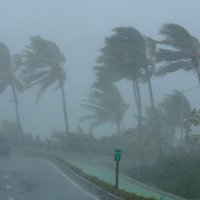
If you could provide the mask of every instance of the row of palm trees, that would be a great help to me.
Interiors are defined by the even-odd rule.
[[[54,42],[46,40],[38,36],[30,37],[30,43],[22,53],[13,57],[11,55],[6,45],[0,42],[0,94],[9,86],[11,86],[13,94],[16,111],[17,120],[18,128],[18,134],[23,133],[23,130],[20,118],[19,110],[18,105],[18,100],[17,96],[16,91],[22,92],[24,90],[34,86],[38,86],[38,92],[36,98],[37,102],[46,89],[55,83],[55,89],[60,89],[62,95],[64,116],[65,126],[65,131],[67,135],[69,132],[69,130],[65,97],[64,83],[66,79],[66,73],[64,69],[65,57],[60,51],[58,47]]]
[[[194,71],[197,75],[200,84],[199,58],[200,60],[200,45],[199,40],[192,35],[183,27],[177,24],[164,24],[159,32],[163,38],[162,40],[158,41],[146,36],[144,36],[136,29],[132,27],[120,27],[113,29],[114,34],[109,37],[105,38],[105,42],[104,46],[100,51],[101,55],[97,58],[97,66],[94,67],[94,71],[96,76],[96,81],[109,85],[124,79],[131,81],[135,98],[135,101],[138,114],[138,132],[141,132],[142,116],[142,99],[140,93],[140,83],[147,83],[149,91],[151,104],[154,114],[156,120],[157,116],[154,99],[153,91],[151,83],[151,78],[154,76],[163,76],[169,73],[172,73],[179,70],[190,71]],[[113,103],[115,100],[113,97]]]
[[[132,85],[138,114],[138,129],[140,133],[142,121],[142,100],[140,92],[140,83],[148,83],[151,104],[155,118],[157,117],[155,106],[153,91],[151,83],[151,79],[153,75],[158,76],[163,76],[168,73],[174,72],[181,69],[187,71],[193,70],[196,73],[200,84],[199,58],[200,60],[200,44],[197,38],[191,35],[186,29],[179,25],[175,24],[164,24],[159,32],[163,37],[162,41],[157,41],[149,37],[143,35],[136,29],[132,27],[118,27],[113,30],[114,34],[109,37],[105,38],[105,46],[100,50],[101,54],[97,60],[97,64],[94,68],[96,78],[96,82],[92,85],[89,97],[83,104],[83,106],[91,109],[94,114],[84,117],[83,120],[90,119],[92,123],[91,128],[108,121],[114,122],[118,127],[118,134],[120,131],[120,125],[124,115],[128,108],[128,106],[123,100],[117,88],[113,84],[123,79],[130,81]],[[60,89],[62,95],[65,127],[66,134],[69,134],[69,129],[65,97],[64,83],[66,79],[66,73],[64,69],[65,58],[55,43],[44,39],[39,36],[30,37],[30,42],[22,53],[16,56],[12,57],[8,49],[5,44],[0,43],[0,94],[9,86],[12,88],[16,112],[18,126],[20,131],[23,131],[20,119],[18,105],[18,101],[16,93],[34,86],[38,86],[38,92],[36,98],[37,102],[46,89],[55,83],[55,89]]]

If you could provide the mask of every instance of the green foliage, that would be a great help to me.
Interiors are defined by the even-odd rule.
[[[200,125],[200,110],[194,109],[191,111],[191,115],[190,122],[195,126],[196,126]]]
[[[0,95],[9,85],[13,85],[18,91],[22,92],[23,90],[23,86],[19,80],[18,79],[15,72],[16,72],[15,68],[14,70],[15,62],[12,63],[12,57],[9,50],[7,46],[1,42],[0,43]]]
[[[13,95],[13,99],[15,106],[18,128],[23,132],[20,120],[18,104],[18,100],[16,92],[21,92],[23,91],[23,87],[22,83],[18,80],[17,73],[17,69],[19,68],[15,68],[16,61],[12,62],[12,58],[9,50],[7,46],[1,42],[0,43],[0,94],[4,92],[7,87],[10,86],[12,90]]]
[[[23,56],[23,60],[22,62],[24,67],[21,75],[26,87],[28,88],[35,85],[38,85],[39,87],[38,93],[36,99],[36,103],[40,98],[47,88],[51,86],[52,84],[57,83],[56,89],[61,87],[65,81],[66,79],[66,74],[64,69],[63,66],[65,62],[65,58],[63,54],[62,54],[57,46],[54,42],[50,41],[44,39],[39,36],[35,36],[30,38],[30,43],[27,47],[27,48],[23,53],[22,58]]]
[[[165,38],[161,41],[157,43],[161,44],[165,48],[161,47],[156,53],[156,62],[162,64],[158,68],[156,72],[156,75],[161,76],[163,76],[168,73],[174,72],[181,69],[188,71],[192,70],[197,73],[199,81],[200,81],[199,62],[200,57],[198,52],[200,51],[200,44],[197,38],[196,38],[189,33],[186,29],[179,25],[175,24],[164,24],[160,31],[160,34]]]
[[[152,185],[160,189],[165,191],[182,197],[188,199],[200,199],[200,160],[198,155],[192,154],[188,154],[183,151],[179,154],[172,154],[167,156],[163,156],[158,159],[153,165],[149,166],[144,166],[140,168],[140,174],[136,169],[132,168],[128,173],[131,174],[135,178]]]
[[[191,107],[190,103],[187,99],[182,93],[177,90],[174,90],[172,95],[166,95],[163,100],[160,104],[160,106],[164,112],[166,121],[172,125],[176,127],[179,127],[184,126],[186,130],[190,124],[189,122],[188,124],[188,120],[190,117],[191,111]]]
[[[139,31],[134,28],[130,27],[120,27],[113,30],[114,31],[114,35],[105,39],[105,46],[102,50],[101,48],[102,55],[98,58],[97,62],[103,66],[102,70],[108,70],[112,71],[110,72],[116,74],[115,77],[118,77],[118,80],[123,78],[128,79],[132,79],[130,80],[137,78],[141,73],[140,69],[146,65],[145,48],[145,42],[143,37],[140,33]]]
[[[120,125],[123,118],[129,106],[125,103],[124,102],[119,91],[115,85],[111,84],[105,84],[102,82],[98,82],[94,83],[91,91],[89,94],[89,99],[84,100],[84,103],[81,105],[91,111],[92,115],[87,115],[81,118],[81,121],[86,121],[90,120],[91,124],[90,128],[92,129],[101,124],[109,122],[115,123],[116,125]]]

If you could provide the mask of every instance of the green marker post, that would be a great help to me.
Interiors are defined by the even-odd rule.
[[[119,161],[121,161],[121,150],[119,149],[115,149],[115,156],[114,156],[116,163],[116,177],[115,181],[116,179],[115,184],[116,189],[118,189],[118,181],[119,177],[118,179],[119,175]]]

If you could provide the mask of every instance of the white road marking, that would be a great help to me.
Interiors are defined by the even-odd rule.
[[[10,185],[6,185],[6,189],[11,189],[11,186]]]
[[[64,173],[56,166],[52,163],[50,162],[49,162],[52,167],[61,175],[69,182],[74,186],[76,187],[83,192],[84,192],[88,195],[95,200],[99,200],[100,199],[96,197],[82,188],[71,179]]]

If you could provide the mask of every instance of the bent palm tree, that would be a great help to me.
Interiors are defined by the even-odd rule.
[[[161,29],[160,34],[164,36],[165,38],[161,41],[157,43],[167,46],[165,47],[167,48],[160,48],[156,54],[156,58],[157,62],[163,64],[157,70],[156,75],[161,76],[163,76],[168,73],[174,72],[181,69],[187,71],[193,70],[197,75],[199,83],[200,83],[200,71],[199,67],[200,53],[200,45],[199,40],[190,34],[186,29],[179,25],[175,24],[165,24]]]
[[[19,80],[18,81],[15,75],[14,63],[12,63],[12,58],[9,50],[6,45],[1,42],[0,43],[0,94],[9,86],[11,86],[12,91],[14,100],[16,114],[18,129],[19,133],[23,133],[19,112],[18,102],[17,93],[16,89],[17,90],[22,93],[23,87]]]
[[[35,36],[30,38],[30,44],[24,52],[23,57],[23,65],[24,67],[22,71],[22,78],[27,88],[32,87],[30,86],[38,85],[39,89],[36,98],[36,103],[47,88],[56,83],[56,89],[61,89],[62,98],[63,102],[63,108],[66,134],[70,133],[69,132],[66,104],[64,88],[64,83],[66,79],[66,73],[63,67],[65,62],[65,58],[55,43],[44,39],[39,36]]]
[[[160,105],[164,112],[166,117],[165,119],[167,123],[171,124],[172,126],[177,127],[184,128],[187,134],[189,132],[191,124],[189,123],[189,119],[191,115],[191,107],[190,103],[186,97],[182,93],[177,90],[174,90],[173,93],[174,94],[168,95],[167,94]]]
[[[81,121],[90,121],[91,123],[90,128],[91,130],[98,126],[98,125],[110,122],[116,124],[117,129],[117,133],[120,134],[120,129],[122,120],[129,106],[125,103],[124,102],[117,87],[111,84],[106,84],[98,82],[96,82],[93,86],[92,90],[89,95],[89,99],[84,100],[84,104],[83,102],[82,106],[90,110],[93,113],[90,115],[88,115],[81,118]]]
[[[99,67],[95,68],[97,73],[101,73],[105,74],[110,72],[114,76],[109,76],[113,79],[110,81],[117,81],[122,79],[126,79],[131,81],[133,86],[135,98],[136,106],[138,113],[138,128],[140,133],[141,126],[142,104],[139,85],[139,80],[142,74],[142,69],[145,69],[146,64],[145,43],[144,39],[140,32],[134,28],[130,27],[121,27],[114,29],[115,34],[105,39],[105,46],[101,51],[102,55],[98,58],[97,62],[101,65],[102,68]]]

